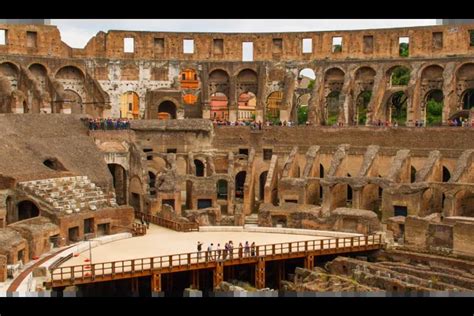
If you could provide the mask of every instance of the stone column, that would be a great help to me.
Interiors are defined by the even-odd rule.
[[[200,74],[201,84],[201,96],[202,118],[204,119],[210,119],[210,105],[209,92],[208,69],[207,64],[203,64],[201,72]]]
[[[236,84],[237,86],[237,81],[236,77],[232,76],[229,83],[230,84],[229,89],[228,103],[229,113],[229,121],[237,121],[238,115],[238,102],[237,89]]]

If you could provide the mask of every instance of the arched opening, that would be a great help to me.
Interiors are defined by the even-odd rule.
[[[389,100],[389,107],[390,117],[392,124],[405,125],[407,120],[407,97],[405,93],[400,91],[393,94]]]
[[[282,105],[283,96],[283,92],[281,91],[274,91],[268,95],[266,106],[266,120],[272,122],[273,124],[277,124],[280,120],[280,109]]]
[[[426,96],[426,126],[437,126],[441,125],[442,121],[443,101],[444,98],[442,90],[438,89],[435,89],[428,92]]]
[[[316,76],[314,70],[310,68],[304,68],[299,72],[298,79],[298,87],[302,89],[309,89],[309,90],[313,89],[315,82],[315,78]]]
[[[67,170],[58,159],[54,158],[51,158],[44,160],[43,163],[45,166],[53,170],[60,171],[67,171]]]
[[[226,200],[228,196],[228,183],[225,179],[221,179],[217,181],[217,199],[222,200]]]
[[[359,95],[356,102],[356,114],[355,119],[356,125],[365,125],[367,120],[367,115],[368,107],[372,95],[372,91],[364,91],[359,94]]]
[[[84,75],[82,71],[78,68],[74,66],[65,66],[58,70],[55,77],[56,79],[75,80],[84,80]]]
[[[308,93],[301,95],[297,98],[296,108],[295,106],[295,112],[292,116],[298,124],[303,125],[308,121],[308,104],[311,97],[312,96]]]
[[[256,97],[254,93],[250,92],[245,92],[241,94],[240,95],[238,99],[238,121],[246,121],[246,122],[255,120],[256,101]]]
[[[339,115],[339,101],[340,92],[338,91],[332,91],[327,97],[327,125],[331,126],[335,124],[337,124]]]
[[[391,86],[404,86],[408,85],[410,79],[410,75],[411,71],[407,67],[399,66],[395,66],[397,67],[391,69],[390,82]]]
[[[229,118],[228,98],[227,97],[224,93],[220,92],[216,92],[211,95],[210,100],[210,111],[211,119],[216,120],[228,120]]]
[[[150,195],[156,195],[157,191],[155,184],[156,182],[156,176],[153,172],[149,171],[148,174],[148,176],[149,182],[148,182],[150,190]]]
[[[39,216],[39,209],[33,202],[26,200],[21,202],[17,204],[18,212],[18,221],[24,220],[35,217]]]
[[[112,176],[113,180],[113,185],[115,190],[116,196],[116,200],[118,205],[125,205],[126,203],[126,192],[127,177],[125,169],[120,165],[116,164],[108,164],[108,168]]]
[[[410,171],[410,182],[413,183],[416,181],[416,173],[417,171],[415,167],[411,166]]]
[[[450,171],[444,166],[443,165],[442,172],[442,182],[448,182],[450,180],[451,176]]]
[[[320,174],[320,178],[323,179],[324,177],[324,167],[321,163],[319,167]],[[319,195],[321,202],[323,198],[323,187],[320,183],[319,186]]]
[[[130,182],[130,186],[129,191],[130,191],[129,204],[133,207],[135,211],[141,211],[142,209],[142,203],[143,187],[141,181],[138,177],[133,177]]]
[[[139,118],[139,97],[137,93],[132,91],[129,91],[121,95],[120,100],[120,117],[122,118],[137,119]]]
[[[268,173],[268,171],[265,171],[261,173],[259,177],[259,196],[261,201],[263,201],[264,200],[265,186],[266,181]]]
[[[463,110],[469,110],[474,107],[474,89],[469,89],[464,92],[462,100],[463,100]]]
[[[246,171],[241,171],[235,175],[235,198],[240,198],[241,200],[244,196],[244,187],[246,176]]]
[[[205,168],[204,164],[201,160],[197,159],[195,159],[194,162],[196,172],[196,176],[199,177],[204,177],[205,172]]]
[[[463,190],[456,194],[455,199],[455,208],[454,208],[456,213],[455,216],[474,217],[474,193],[470,192],[466,190]]]
[[[47,70],[43,65],[39,64],[33,64],[29,66],[29,70],[35,78],[39,84],[44,93],[45,92],[46,92],[47,72]]]
[[[66,89],[64,92],[63,109],[70,109],[70,113],[75,114],[79,114],[83,113],[83,104],[81,96],[76,92],[72,90]],[[66,113],[69,111],[63,111]]]
[[[158,118],[162,120],[172,119],[176,119],[176,105],[171,101],[168,100],[163,102],[158,106]]]
[[[0,64],[0,74],[6,77],[10,82],[11,89],[13,90],[17,89],[18,83],[19,74],[19,70],[17,66],[12,63],[8,62],[7,62]]]

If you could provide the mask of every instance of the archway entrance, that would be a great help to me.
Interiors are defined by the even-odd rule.
[[[196,173],[197,178],[198,177],[204,177],[205,169],[205,167],[202,161],[198,159],[195,159],[194,161]]]
[[[24,220],[35,217],[39,216],[39,212],[40,213],[38,208],[35,204],[30,201],[25,201],[20,202],[17,206],[18,210],[18,221]]]
[[[127,177],[125,169],[120,165],[116,164],[108,164],[109,171],[111,172],[113,179],[113,185],[115,190],[116,196],[116,200],[118,205],[125,205],[126,203],[126,192]]]
[[[359,94],[359,95],[356,102],[356,113],[355,124],[358,125],[365,125],[366,123],[367,117],[368,105],[370,101],[372,95],[372,91],[364,91]]]
[[[279,91],[275,91],[270,94],[267,99],[266,110],[266,119],[274,124],[278,123],[280,120],[280,109],[282,104],[283,96],[283,92]]]
[[[123,118],[127,118],[138,119],[139,117],[139,97],[137,93],[132,91],[130,91],[121,95],[120,102],[120,117]]]
[[[164,101],[159,105],[158,110],[158,117],[160,120],[175,119],[176,119],[176,105],[171,101]]]
[[[405,93],[401,91],[394,93],[390,99],[390,115],[391,121],[394,125],[396,123],[399,125],[404,125],[406,124],[407,116],[407,97]]]
[[[463,110],[469,110],[474,107],[474,89],[469,89],[465,91],[463,97]]]
[[[240,198],[241,200],[244,196],[244,187],[246,176],[246,171],[240,171],[235,177],[235,198]]]
[[[220,200],[226,200],[228,195],[228,184],[226,180],[221,179],[217,181],[217,199]]]
[[[444,99],[442,90],[436,89],[437,90],[432,90],[427,94],[426,99],[426,126],[436,126],[441,125],[442,119],[443,103],[443,99]]]
[[[220,92],[215,92],[217,93],[212,94],[210,98],[210,111],[211,119],[214,120],[228,120],[229,118],[228,98],[227,97],[224,93]]]
[[[340,92],[338,91],[332,91],[327,97],[327,125],[331,126],[337,123],[338,122],[339,110],[339,98]]]

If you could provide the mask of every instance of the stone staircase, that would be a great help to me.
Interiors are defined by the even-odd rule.
[[[94,211],[106,207],[114,207],[118,206],[115,197],[115,193],[112,193],[110,198],[105,195],[102,189],[90,181],[87,176],[78,176],[74,177],[67,177],[38,180],[22,182],[18,183],[19,189],[50,206],[54,210],[58,212],[63,212],[67,214],[89,210]]]
[[[256,214],[252,214],[245,217],[245,221],[244,228],[247,227],[257,227],[258,225],[258,215]]]

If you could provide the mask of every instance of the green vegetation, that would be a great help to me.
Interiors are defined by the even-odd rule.
[[[470,36],[470,46],[474,46],[474,30],[469,30]]]
[[[392,74],[391,80],[391,84],[394,86],[401,85],[408,85],[410,78],[410,71],[408,68],[402,67],[399,67],[395,68]]]
[[[307,89],[313,90],[312,89],[314,88],[315,80],[310,80],[309,85],[308,83]]]
[[[438,102],[434,99],[430,99],[427,103],[427,111],[426,115],[427,121],[427,125],[440,125],[442,120],[442,118],[443,102]]]
[[[404,125],[406,123],[407,115],[407,97],[403,92],[399,91],[392,96],[392,111],[391,115],[392,123],[396,122],[400,125]]]
[[[308,106],[304,106],[306,107],[300,107],[297,112],[298,124],[305,124],[308,119]]]
[[[274,125],[278,125],[280,122],[280,121],[279,117],[272,116],[271,113],[267,113],[266,118],[266,120],[270,122]]]
[[[367,118],[367,113],[368,105],[370,101],[372,93],[372,91],[364,91],[360,94],[359,98],[361,98],[362,100],[359,99],[358,108],[357,107],[358,120],[357,124],[360,125],[365,125]]]
[[[409,55],[409,43],[400,43],[399,48],[399,55],[402,57],[408,57]]]
[[[342,52],[342,45],[340,44],[337,44],[333,45],[333,51],[334,53],[341,52]]]

